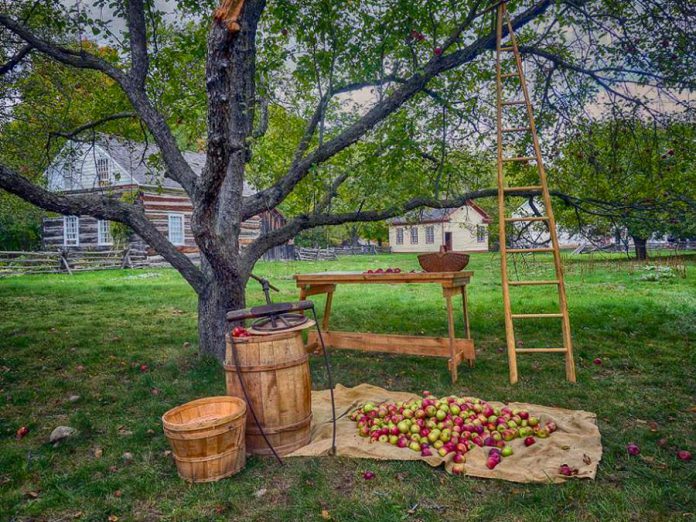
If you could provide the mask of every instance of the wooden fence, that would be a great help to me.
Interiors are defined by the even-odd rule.
[[[89,251],[84,250],[76,251],[65,250],[51,251],[8,251],[0,252],[0,277],[13,275],[28,274],[57,273],[69,273],[84,271],[132,268],[140,268],[148,266],[146,252],[129,249],[121,250]]]
[[[389,247],[381,247],[374,245],[361,245],[357,246],[338,247],[316,248],[295,247],[295,259],[303,261],[330,260],[336,260],[338,256],[355,255],[373,255],[392,252]]]

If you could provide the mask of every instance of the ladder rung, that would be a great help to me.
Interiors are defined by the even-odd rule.
[[[530,222],[545,221],[549,219],[548,216],[527,216],[523,217],[519,217],[505,218],[505,222]]]
[[[504,128],[500,131],[504,133],[520,132],[527,131],[531,131],[531,127],[513,127],[511,128]]]
[[[523,286],[544,285],[554,285],[560,284],[560,280],[531,280],[529,281],[508,281],[508,285],[513,286]]]
[[[508,46],[510,47],[500,47],[499,51],[504,52],[514,51],[514,47],[512,46]]]
[[[549,247],[539,247],[537,248],[514,248],[505,250],[508,253],[512,253],[545,252],[553,252],[555,248]]]
[[[526,101],[524,100],[508,100],[510,101],[506,101],[502,102],[502,105],[505,106],[518,105],[522,105],[526,103]]]
[[[533,314],[511,314],[512,319],[531,319],[552,318],[562,318],[564,314],[560,313],[537,313]]]
[[[513,72],[515,73],[507,73],[501,74],[501,79],[504,79],[514,77],[519,77],[519,73],[517,72]]]
[[[519,349],[515,349],[516,353],[566,353],[568,349],[564,348],[523,348]]]
[[[508,193],[521,192],[526,192],[536,190],[541,190],[544,188],[541,186],[519,186],[517,187],[508,187],[504,188],[504,192]]]
[[[503,162],[510,162],[523,161],[527,161],[536,160],[536,158],[534,157],[529,157],[519,156],[521,157],[517,157],[503,158]]]

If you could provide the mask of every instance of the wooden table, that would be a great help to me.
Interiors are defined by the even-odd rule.
[[[324,314],[321,326],[322,336],[326,345],[339,349],[350,349],[401,354],[432,356],[448,358],[448,365],[453,382],[457,382],[457,367],[465,358],[472,367],[475,359],[474,343],[471,338],[467,306],[467,298],[466,287],[474,273],[470,272],[401,273],[366,274],[359,272],[326,272],[310,274],[298,274],[294,276],[297,285],[300,289],[300,301],[312,295],[327,294]],[[329,330],[329,322],[333,295],[338,284],[412,284],[429,283],[441,285],[447,307],[448,337],[430,337],[334,331]],[[462,296],[463,314],[466,338],[455,338],[454,316],[452,298],[458,294]],[[309,332],[307,350],[315,350],[318,346],[317,332]]]

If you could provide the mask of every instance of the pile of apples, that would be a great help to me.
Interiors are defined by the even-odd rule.
[[[526,448],[536,443],[536,438],[547,438],[558,428],[552,420],[542,424],[540,420],[525,410],[512,409],[506,406],[497,408],[480,399],[452,396],[437,398],[424,391],[424,398],[405,402],[376,404],[371,402],[366,403],[352,413],[350,417],[357,424],[358,434],[363,437],[370,438],[370,442],[388,443],[401,448],[407,448],[425,457],[437,454],[443,458],[453,452],[453,473],[461,475],[464,471],[465,454],[475,447],[491,447],[486,464],[489,469],[494,469],[504,458],[512,455],[513,451],[508,442],[518,438],[523,439]]]
[[[385,269],[379,268],[374,270],[370,269],[362,273],[367,274],[379,274],[396,273],[400,273],[403,271],[399,268],[387,268]]]

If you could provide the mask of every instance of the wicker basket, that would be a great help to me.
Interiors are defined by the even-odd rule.
[[[450,251],[446,252],[441,252],[422,254],[418,256],[418,260],[422,268],[427,272],[456,272],[461,270],[467,266],[469,261],[469,254],[461,252],[454,252]]]
[[[246,458],[245,441],[246,403],[237,397],[220,396],[195,400],[167,411],[162,418],[165,433],[171,445],[178,472],[181,478],[194,482],[209,482],[218,480],[236,473],[244,467]]]

